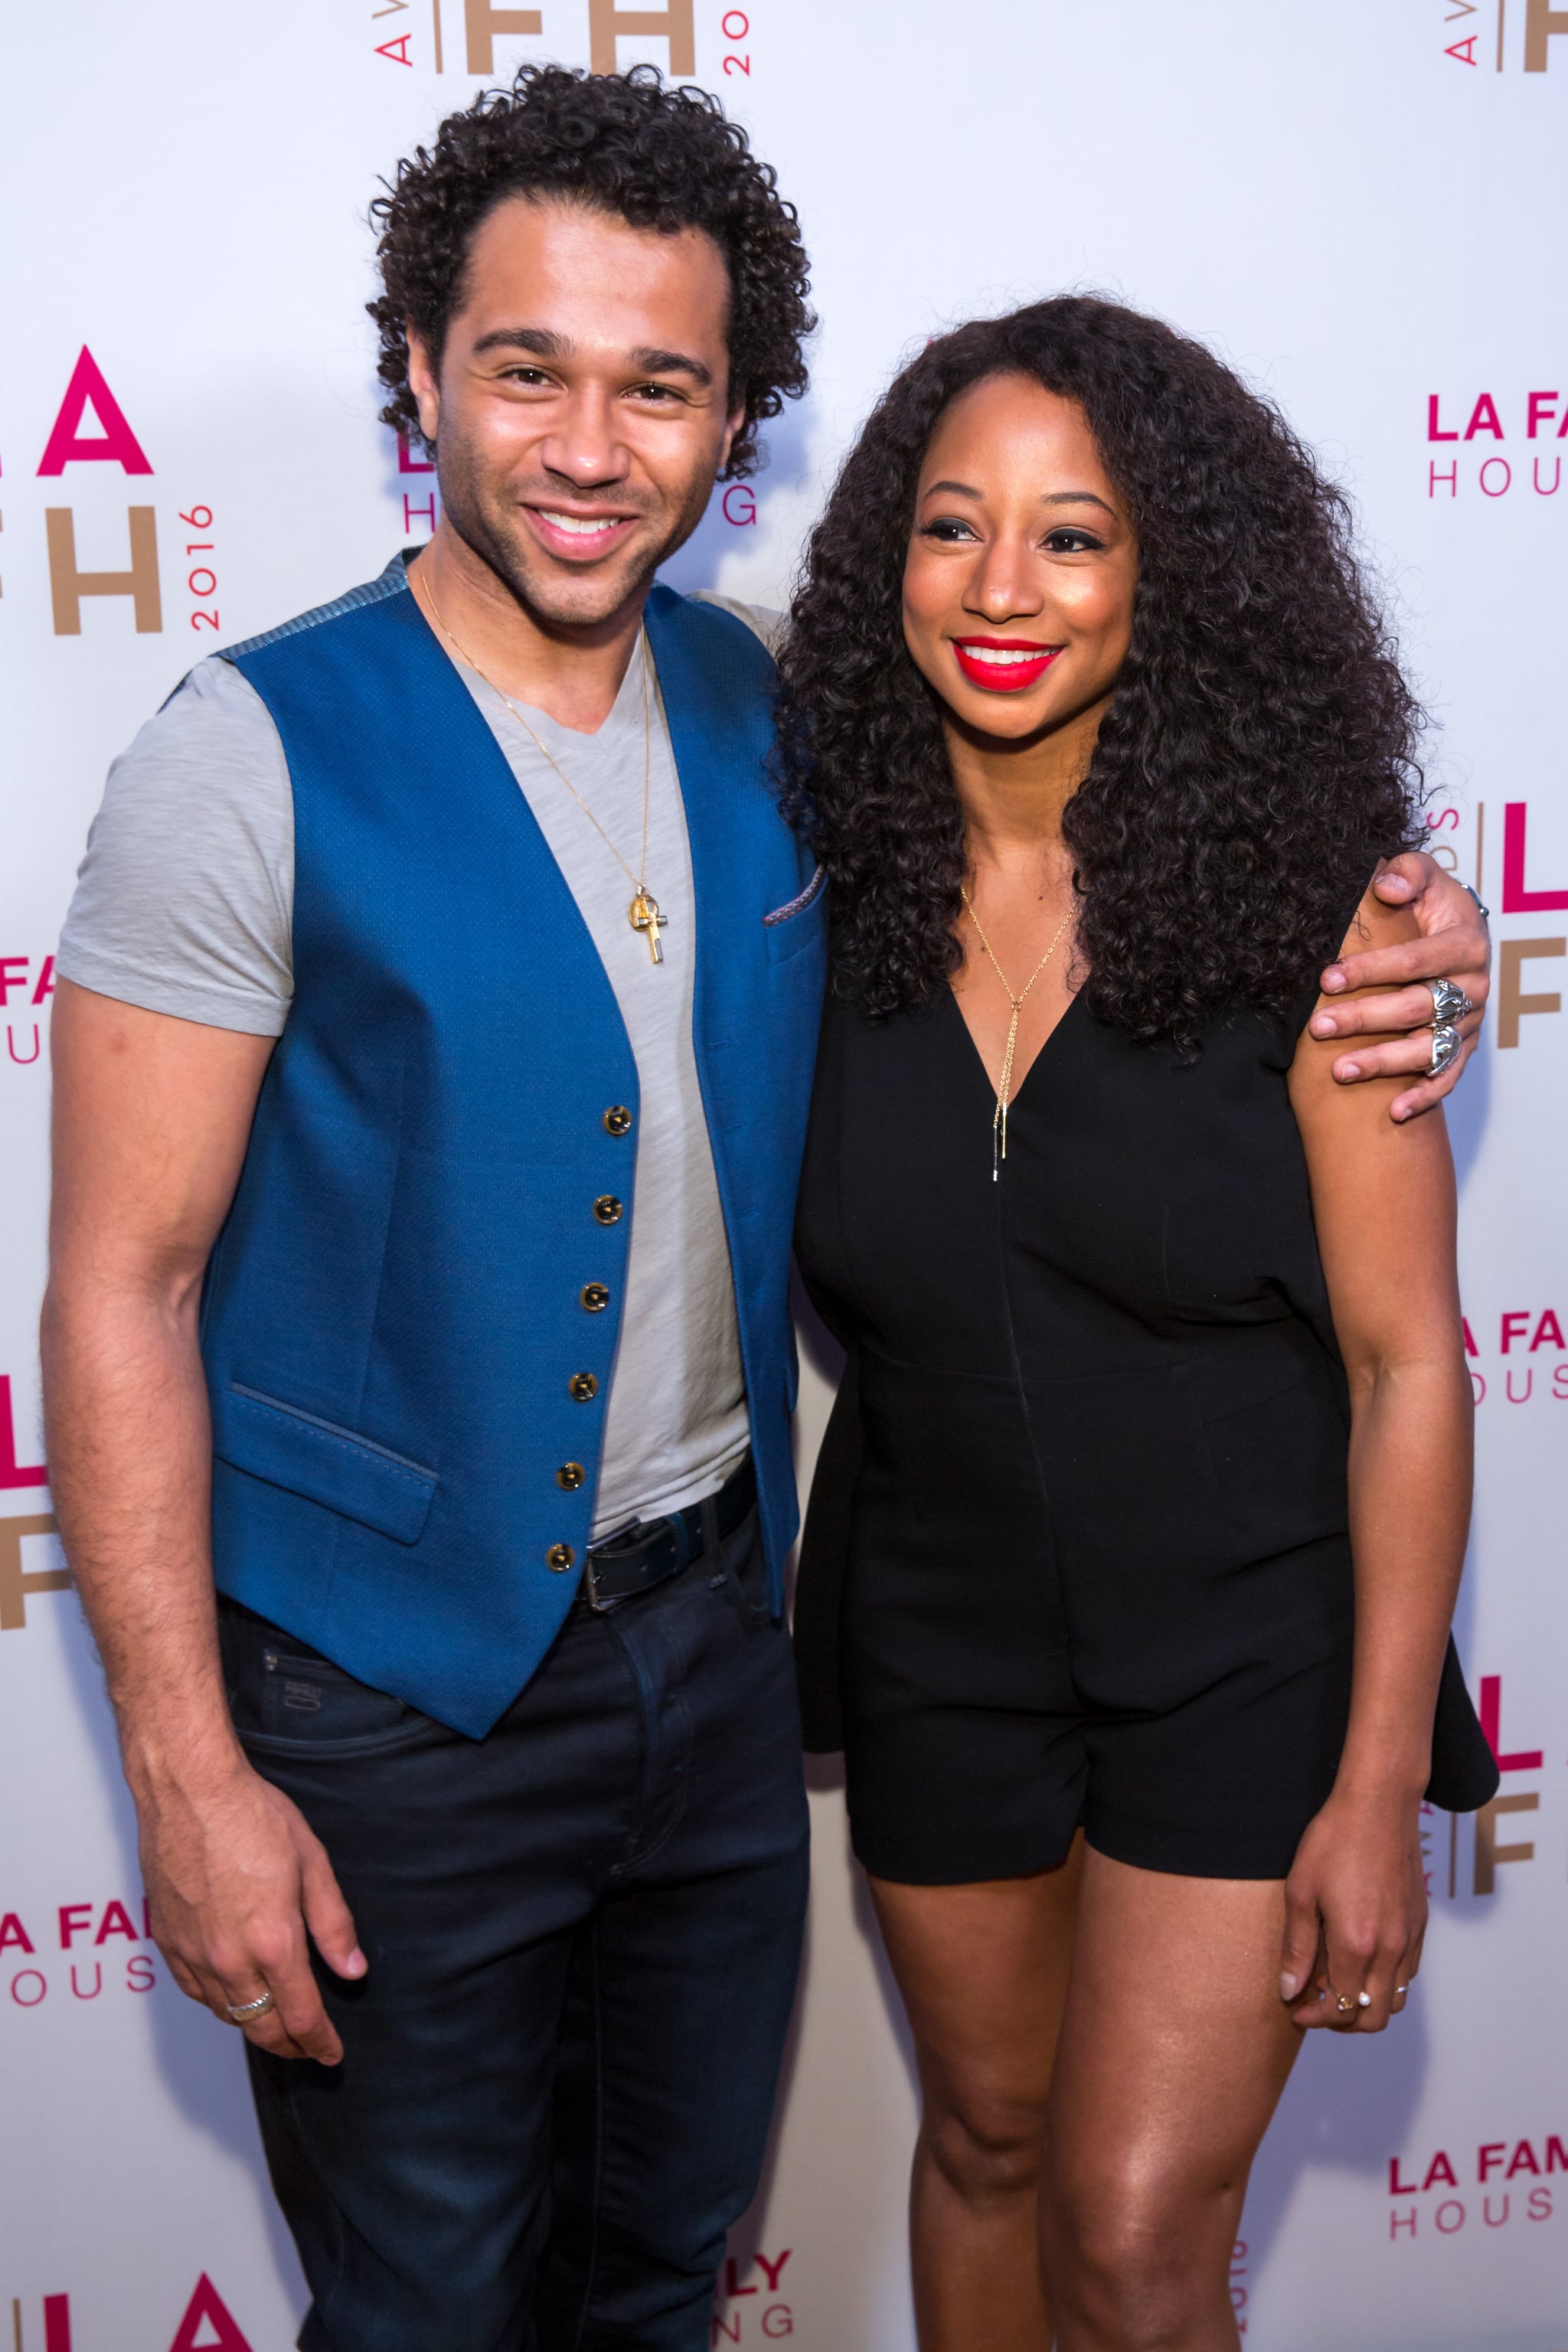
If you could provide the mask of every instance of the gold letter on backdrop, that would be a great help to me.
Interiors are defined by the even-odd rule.
[[[590,68],[595,74],[613,74],[617,70],[616,37],[644,36],[668,38],[669,46],[669,71],[677,76],[696,71],[692,0],[671,0],[667,10],[620,9],[614,0],[589,0]]]
[[[72,1580],[67,1569],[55,1569],[29,1573],[23,1570],[22,1538],[57,1533],[57,1521],[51,1514],[29,1517],[0,1517],[0,1631],[25,1630],[26,1598],[31,1594],[68,1589]]]
[[[493,44],[497,34],[536,36],[542,32],[542,16],[540,10],[494,9],[484,0],[465,0],[468,69],[471,74],[489,76],[495,71]]]
[[[1568,36],[1568,11],[1555,10],[1549,5],[1549,0],[1528,0],[1525,37],[1524,69],[1528,72],[1544,72],[1548,66],[1548,44],[1552,36]]]
[[[132,567],[124,572],[80,572],[77,566],[72,509],[46,509],[46,521],[55,634],[81,634],[80,599],[85,596],[130,596],[133,598],[136,633],[151,633],[162,630],[161,602],[154,513],[153,507],[132,507],[128,509]]]
[[[1521,966],[1526,959],[1563,956],[1568,950],[1568,938],[1505,940],[1500,944],[1498,1040],[1500,1049],[1519,1047],[1521,1015],[1561,1013],[1562,1000],[1560,992],[1526,994],[1521,992]]]

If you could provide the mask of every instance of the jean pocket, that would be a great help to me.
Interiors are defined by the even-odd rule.
[[[769,1591],[766,1564],[758,1528],[757,1515],[754,1509],[727,1546],[727,1580],[748,1622],[760,1624],[773,1622],[773,1614]]]
[[[244,1744],[263,1752],[357,1753],[418,1737],[427,1727],[427,1718],[395,1696],[362,1683],[300,1642],[220,1599],[219,1627],[226,1683],[236,1728]]]

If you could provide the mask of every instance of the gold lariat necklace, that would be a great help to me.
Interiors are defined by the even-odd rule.
[[[1015,994],[1000,965],[974,908],[966,886],[960,885],[963,902],[976,930],[984,951],[1006,995],[1011,1008],[1011,1017],[1000,1076],[995,1087],[996,1105],[993,1124],[994,1148],[994,1181],[999,1181],[999,1163],[1006,1159],[1007,1118],[1020,1015],[1025,1001],[1054,953],[1071,919],[1071,910],[1064,918],[1051,941],[1023,989]]]
[[[641,675],[645,740],[645,765],[641,845],[638,868],[635,873],[586,802],[533,729],[521,706],[489,677],[444,622],[426,579],[422,585],[439,629],[465,662],[509,706],[538,750],[583,811],[633,884],[634,894],[627,908],[630,927],[646,937],[655,966],[665,961],[658,932],[668,923],[646,884],[650,799],[651,750],[651,721],[648,651],[645,628],[638,631],[638,655]]]

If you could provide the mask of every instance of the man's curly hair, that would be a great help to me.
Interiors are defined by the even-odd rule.
[[[731,289],[727,332],[731,401],[744,407],[744,421],[730,453],[726,478],[750,474],[758,467],[757,427],[807,385],[801,342],[816,323],[806,303],[807,267],[795,208],[778,196],[774,172],[752,155],[741,128],[725,119],[717,98],[693,87],[668,85],[649,65],[613,77],[531,63],[521,68],[510,89],[490,89],[441,123],[432,151],[418,147],[371,205],[384,292],[366,307],[380,329],[379,378],[391,395],[380,415],[415,442],[424,440],[407,376],[406,324],[413,324],[438,362],[450,320],[462,303],[467,258],[475,232],[495,205],[518,194],[563,197],[658,232],[702,229],[724,254]]]
[[[1244,1003],[1283,1009],[1340,943],[1345,919],[1378,857],[1411,845],[1420,777],[1415,756],[1420,717],[1352,553],[1350,511],[1280,415],[1199,344],[1155,320],[1100,299],[1051,299],[936,339],[898,376],[869,418],[811,539],[784,655],[779,763],[785,812],[812,844],[829,877],[837,988],[877,1014],[921,1002],[947,982],[962,959],[955,934],[966,864],[963,824],[944,748],[941,705],[904,646],[900,585],[922,459],[939,419],[956,396],[984,378],[1016,372],[1080,404],[1139,536],[1139,567],[1131,643],[1086,777],[1063,815],[1080,902],[1077,945],[1090,1010],[1144,1040],[1165,1039],[1191,1053],[1217,1008]]]

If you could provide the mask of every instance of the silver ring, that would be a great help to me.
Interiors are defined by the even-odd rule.
[[[1408,1985],[1395,1985],[1394,1991],[1396,1996],[1405,1995],[1408,1992]]]
[[[1425,1074],[1429,1079],[1440,1076],[1456,1058],[1462,1044],[1458,1028],[1450,1023],[1439,1021],[1434,1024],[1431,1030],[1432,1041],[1431,1057]]]
[[[1468,885],[1460,885],[1471,898],[1484,921],[1490,922],[1490,910],[1485,906],[1476,890]]]
[[[1473,1003],[1458,984],[1447,979],[1437,979],[1425,982],[1432,997],[1435,1023],[1444,1024],[1458,1023],[1475,1008]]]
[[[257,1999],[243,2004],[226,2004],[228,2016],[237,2023],[249,2022],[263,2014],[274,2005],[274,1996],[268,1990]]]

